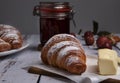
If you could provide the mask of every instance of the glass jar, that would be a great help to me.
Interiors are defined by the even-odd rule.
[[[34,9],[33,14],[39,16],[40,18],[39,17],[40,21],[39,19],[40,25],[40,41],[42,46],[47,42],[49,38],[56,34],[63,33],[68,33],[69,35],[70,31],[70,20],[72,16],[72,8],[69,4],[69,2],[40,2],[39,5],[35,6]]]

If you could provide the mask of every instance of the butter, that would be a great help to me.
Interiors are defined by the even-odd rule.
[[[113,50],[109,49],[99,49],[98,52],[98,62],[99,74],[104,75],[112,75],[117,74],[118,66],[118,59],[117,52]]]
[[[120,64],[120,57],[118,57],[118,64]]]

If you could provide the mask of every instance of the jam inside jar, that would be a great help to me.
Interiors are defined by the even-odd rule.
[[[33,15],[34,13],[34,15],[38,15],[40,18],[39,17],[40,21],[39,19],[40,25],[40,41],[42,46],[44,46],[44,45],[48,40],[51,37],[56,34],[63,33],[68,33],[69,35],[70,31],[70,21],[72,13],[72,9],[68,2],[40,2],[40,4],[34,7]]]

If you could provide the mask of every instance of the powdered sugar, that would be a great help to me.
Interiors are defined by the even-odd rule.
[[[58,55],[57,60],[58,61],[60,61],[62,57],[65,57],[63,56],[67,55],[67,53],[71,50],[79,50],[81,49],[75,46],[66,46],[65,48],[61,49]]]
[[[74,44],[75,46],[76,42],[70,41],[62,41],[58,43],[57,43],[50,48],[48,52],[48,59],[49,57],[49,56],[53,55],[54,51],[55,52],[62,47],[66,45],[73,45]]]
[[[10,38],[18,39],[19,38],[17,34],[11,33],[7,34],[6,33],[5,37]]]
[[[71,65],[71,63],[76,62],[80,59],[79,58],[78,56],[70,56],[66,59],[65,64],[66,62],[67,66]]]
[[[46,45],[47,45],[54,40],[57,40],[57,38],[60,39],[67,38],[65,37],[69,36],[73,38],[76,38],[72,35],[68,34],[59,34],[55,35],[47,41]]]
[[[0,24],[0,27],[7,28],[15,28],[13,26],[4,24]]]
[[[18,36],[16,35],[18,32],[13,26],[9,25],[0,24],[0,31],[1,29],[0,34],[1,38],[5,36],[8,37],[12,37],[13,39],[13,36],[16,40]]]

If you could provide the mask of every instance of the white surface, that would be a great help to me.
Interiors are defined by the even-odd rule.
[[[59,69],[57,68],[52,67],[47,65],[45,65],[42,63],[38,65],[33,65],[39,67],[45,70],[56,73],[69,78],[77,82],[77,83],[82,82],[84,78],[88,78],[92,80],[90,81],[96,82],[94,81],[98,81],[98,82],[102,80],[110,77],[113,78],[119,79],[120,77],[120,68],[119,66],[117,75],[113,75],[105,76],[99,75],[99,73],[97,67],[97,56],[87,56],[87,68],[85,72],[81,75],[74,75],[67,72]]]
[[[46,67],[46,69],[50,66],[47,66],[43,65],[42,61],[40,59],[40,51],[37,50],[37,47],[39,43],[39,35],[32,35],[28,41],[29,42],[31,43],[28,48],[27,48],[20,52],[16,53],[13,54],[4,58],[0,58],[0,83],[36,83],[39,75],[27,73],[28,72],[21,68],[23,68],[28,66]],[[85,50],[86,54],[89,54],[89,57],[87,61],[88,66],[87,71],[80,76],[76,75],[72,75],[63,71],[62,71],[58,69],[52,68],[50,67],[51,70],[49,71],[53,71],[57,73],[57,72],[74,80],[78,82],[79,81],[83,78],[86,77],[88,77],[84,79],[88,82],[80,82],[83,83],[97,83],[96,81],[110,77],[116,78],[119,79],[120,77],[120,75],[108,76],[100,76],[96,70],[97,58],[97,50],[93,49],[93,47],[89,47],[84,45],[84,40],[83,42],[81,38],[82,45],[83,43],[83,47]],[[68,81],[69,80],[59,78],[44,76],[45,75],[41,75],[40,82],[38,83],[72,83]],[[57,71],[54,71],[55,70]]]
[[[9,56],[1,57],[0,60],[0,83],[36,83],[39,75],[33,74],[28,73],[28,72],[23,69],[22,68],[28,65],[30,65],[34,64],[34,61],[36,64],[36,61],[39,61],[39,56],[40,52],[36,50],[39,41],[39,37],[37,36],[32,35],[32,36],[29,37],[28,42],[31,42],[31,45],[25,49],[19,52],[12,54]]]
[[[117,75],[115,75],[103,76],[98,74],[97,63],[97,55],[98,57],[97,47],[95,45],[91,46],[86,46],[85,44],[85,40],[84,42],[83,38],[79,37],[77,38],[80,39],[81,42],[85,51],[86,55],[88,55],[87,58],[87,68],[86,72],[81,75],[72,75],[68,73],[67,73],[64,71],[48,66],[45,66],[45,65],[41,63],[39,66],[37,64],[37,68],[38,67],[45,69],[49,71],[54,72],[67,77],[77,82],[78,83],[97,83],[102,80],[106,79],[110,77],[113,78],[120,79],[120,66],[119,66]],[[48,83],[48,79],[49,81],[49,83],[69,83],[71,82],[66,82],[66,80],[62,81],[64,80],[60,80],[52,77],[45,76],[41,76],[41,78],[40,83]],[[119,55],[120,55],[117,49],[116,48],[112,48],[116,50],[117,50],[118,54]]]

